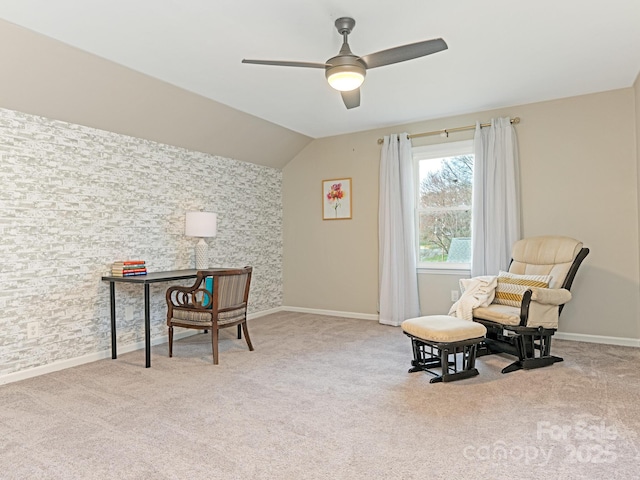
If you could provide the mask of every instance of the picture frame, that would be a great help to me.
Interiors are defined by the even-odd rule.
[[[352,178],[338,178],[336,179],[330,179],[322,180],[322,216],[323,220],[344,220],[352,218]]]

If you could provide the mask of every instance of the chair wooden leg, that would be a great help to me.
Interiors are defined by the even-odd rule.
[[[239,323],[237,326],[237,338],[240,339],[242,338],[241,333],[241,326]]]
[[[242,325],[242,329],[244,332],[245,339],[249,348],[250,351],[253,351],[254,349],[251,342],[248,330],[248,328],[246,320],[241,324]],[[239,323],[238,328],[241,328]]]
[[[173,337],[173,327],[169,325],[168,332],[169,355],[170,359],[172,357]]]
[[[213,361],[214,365],[218,365],[218,335],[219,331],[217,325],[212,327],[212,343],[213,357]]]

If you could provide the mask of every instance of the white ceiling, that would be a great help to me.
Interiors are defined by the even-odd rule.
[[[315,138],[533,102],[632,86],[640,68],[640,0],[393,0],[111,0],[1,0],[0,9],[1,18],[290,129]],[[332,23],[340,16],[352,16],[357,22],[348,42],[356,55],[368,54],[407,43],[443,37],[450,49],[425,57],[368,71],[361,93],[361,107],[347,111],[338,93],[327,85],[323,70],[241,64],[242,58],[323,62],[338,53],[342,40]]]

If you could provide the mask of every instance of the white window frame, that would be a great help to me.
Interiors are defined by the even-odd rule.
[[[420,210],[418,206],[419,202],[420,189],[419,164],[421,160],[426,160],[440,158],[451,157],[459,155],[474,155],[474,145],[473,138],[469,140],[452,142],[413,147],[412,152],[413,160],[416,197],[415,213],[414,216],[416,236],[415,241],[415,249],[417,261],[417,269],[419,273],[442,274],[457,274],[470,272],[471,267],[470,263],[426,262],[419,262],[419,218]]]

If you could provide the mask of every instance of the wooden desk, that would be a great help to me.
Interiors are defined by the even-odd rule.
[[[146,358],[145,367],[149,368],[151,364],[150,320],[149,284],[154,283],[175,281],[184,279],[195,278],[198,270],[194,269],[188,270],[180,270],[160,272],[155,272],[144,275],[122,277],[108,276],[103,276],[101,280],[109,282],[110,286],[111,328],[112,360],[117,358],[116,341],[116,323],[115,282],[140,284],[144,284],[145,324],[145,350]]]

